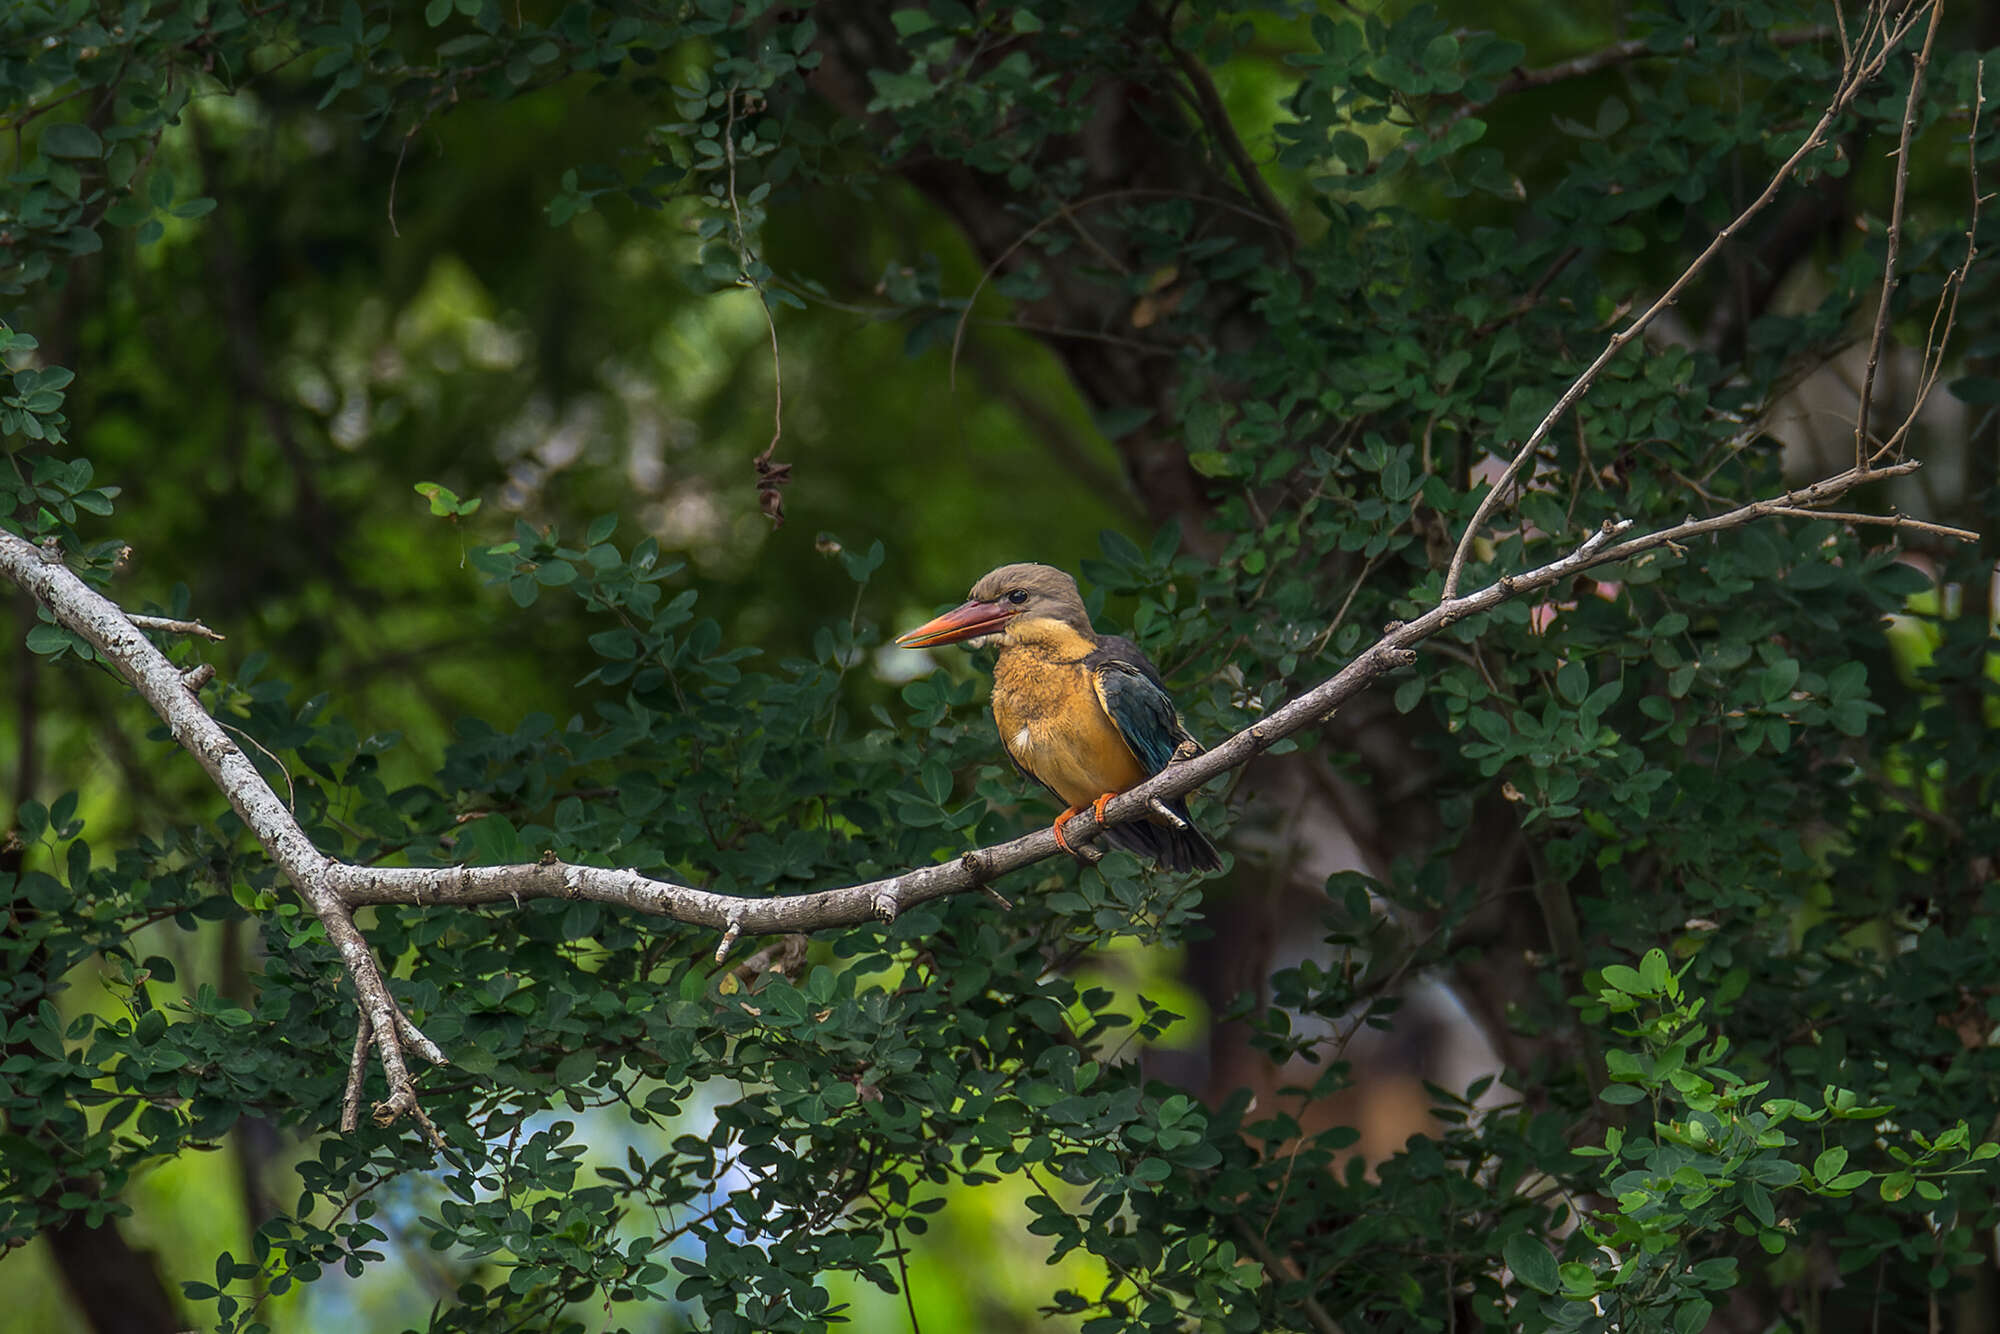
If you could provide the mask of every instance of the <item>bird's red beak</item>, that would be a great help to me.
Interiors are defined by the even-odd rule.
[[[922,648],[954,643],[997,632],[1019,610],[1002,602],[971,600],[898,637],[894,642],[903,648]]]

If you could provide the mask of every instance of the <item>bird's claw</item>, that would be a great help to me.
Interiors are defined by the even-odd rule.
[[[1052,825],[1052,831],[1060,848],[1078,861],[1088,865],[1094,864],[1102,859],[1103,853],[1095,848],[1070,844],[1063,832],[1064,825],[1082,812],[1083,807],[1071,807],[1063,812]],[[1103,805],[1115,794],[1107,793],[1100,797],[1092,806],[1093,813],[1101,825],[1103,822]]]
[[[1064,852],[1081,861],[1085,859],[1080,850],[1069,843],[1064,835],[1063,828],[1067,821],[1079,813],[1079,808],[1072,807],[1058,816],[1052,826],[1052,832],[1058,845]]]

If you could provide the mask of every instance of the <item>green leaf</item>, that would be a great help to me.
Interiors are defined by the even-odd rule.
[[[1712,1303],[1705,1297],[1695,1296],[1680,1302],[1674,1309],[1673,1328],[1676,1334],[1698,1334],[1707,1327],[1713,1310]]]
[[[74,122],[54,122],[45,129],[40,140],[41,151],[49,157],[71,159],[99,159],[104,155],[103,143],[96,131],[85,125]]]
[[[1605,985],[1625,994],[1642,996],[1650,994],[1655,990],[1638,970],[1627,965],[1612,964],[1604,967],[1600,974]]]
[[[1563,665],[1557,673],[1557,690],[1560,697],[1572,704],[1581,703],[1588,693],[1590,686],[1589,673],[1581,663],[1573,661]]]
[[[1672,987],[1673,980],[1671,967],[1664,951],[1654,947],[1642,956],[1639,972],[1641,983],[1647,994],[1660,994],[1669,992]]]
[[[1517,1280],[1536,1291],[1548,1294],[1556,1293],[1561,1285],[1558,1263],[1545,1245],[1538,1239],[1523,1233],[1516,1233],[1505,1240],[1502,1249],[1503,1257]]]
[[[565,586],[575,581],[578,576],[577,568],[566,560],[557,559],[540,564],[535,568],[534,576],[538,583],[547,587],[558,587]]]

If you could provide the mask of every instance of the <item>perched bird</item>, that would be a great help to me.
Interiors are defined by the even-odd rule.
[[[1117,794],[1160,772],[1183,746],[1199,750],[1182,723],[1156,669],[1130,639],[1096,634],[1071,576],[1047,565],[1023,563],[1001,566],[974,583],[966,603],[900,636],[895,643],[908,649],[963,642],[972,647],[997,642],[992,708],[1004,747],[1017,768],[1067,805],[1052,827],[1060,845],[1072,852],[1062,832],[1065,822],[1089,806],[1102,822],[1104,804]],[[1169,815],[1108,825],[1104,836],[1112,843],[1178,871],[1220,869],[1218,851],[1192,824],[1183,799],[1158,803]]]

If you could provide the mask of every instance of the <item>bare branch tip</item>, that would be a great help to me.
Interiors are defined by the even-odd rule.
[[[128,612],[125,617],[131,624],[143,630],[150,630],[201,638],[216,642],[223,642],[227,637],[196,620],[169,618]]]
[[[740,919],[732,919],[728,924],[714,955],[714,959],[717,964],[724,963],[730,951],[742,933],[742,923]]]
[[[419,1029],[398,1008],[395,1013],[398,1032],[402,1038],[431,1064],[437,1066],[446,1066],[451,1063],[440,1048]]]

